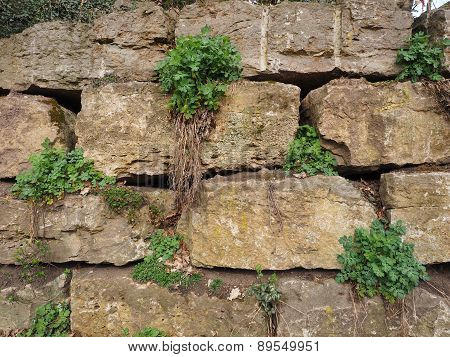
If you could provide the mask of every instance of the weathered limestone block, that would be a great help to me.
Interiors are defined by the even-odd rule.
[[[130,224],[126,214],[120,215],[111,212],[101,196],[91,195],[84,196],[78,195],[67,195],[64,199],[55,203],[39,213],[37,237],[42,239],[48,244],[49,252],[47,259],[50,262],[82,261],[94,264],[103,263],[111,263],[115,265],[123,265],[129,262],[139,260],[146,256],[148,248],[148,243],[144,241],[154,230],[148,206],[144,206],[136,215],[135,223]],[[25,245],[30,234],[31,208],[28,203],[8,197],[0,197],[0,260],[0,264],[12,264],[16,263],[15,253],[18,248]],[[160,209],[168,194],[162,193],[155,189],[144,193],[151,204],[155,196],[155,203]],[[165,210],[169,211],[171,202],[167,202]]]
[[[38,24],[8,38],[0,39],[1,54],[0,59],[0,88],[20,90],[28,89],[31,85],[46,88],[78,90],[94,80],[108,76],[122,77],[144,81],[155,77],[154,67],[156,62],[162,59],[168,47],[172,23],[161,7],[152,2],[146,2],[138,5],[135,10],[125,12],[119,11],[98,18],[93,25],[58,21]]]
[[[196,295],[192,292],[180,294],[172,292],[153,283],[140,284],[132,281],[130,268],[84,268],[74,271],[71,287],[71,326],[73,334],[84,336],[121,336],[123,328],[128,328],[131,334],[145,327],[153,327],[163,330],[170,336],[266,336],[266,327],[263,313],[258,311],[257,301],[253,298],[247,297],[231,301],[208,296],[206,292],[202,295]]]
[[[350,182],[341,177],[316,176],[303,179],[287,177],[282,173],[263,172],[219,177],[206,181],[204,191],[204,196],[191,213],[183,213],[177,229],[186,236],[190,250],[192,263],[197,266],[223,267],[253,269],[259,264],[265,269],[283,270],[297,267],[334,269],[340,267],[335,256],[342,251],[338,239],[343,235],[352,234],[356,227],[369,225],[376,216],[373,208]]]
[[[123,177],[140,174],[159,175],[168,173],[171,164],[176,143],[174,128],[167,105],[168,97],[162,93],[158,84],[130,82],[111,84],[98,88],[91,87],[83,92],[82,101],[82,110],[78,116],[76,125],[77,145],[83,148],[87,157],[93,159],[97,168],[108,174]],[[223,170],[251,167],[256,168],[282,165],[289,143],[295,135],[298,124],[298,113],[300,92],[298,87],[277,83],[240,81],[230,86],[219,110],[215,115],[215,127],[202,145],[202,161],[204,169]]]
[[[75,120],[75,114],[58,105],[55,100],[39,96],[24,95],[12,93],[7,96],[0,97],[0,136],[2,139],[0,142],[0,178],[9,178],[14,177],[22,171],[30,167],[28,160],[30,155],[41,150],[41,144],[46,137],[57,146],[61,146],[65,148],[73,148],[75,145],[74,124]]]
[[[278,336],[373,336],[450,336],[450,307],[447,300],[438,294],[430,292],[421,287],[416,288],[405,300],[405,314],[406,324],[401,321],[401,307],[385,305],[380,297],[368,299],[361,299],[353,292],[350,284],[337,284],[334,279],[316,280],[309,280],[299,277],[281,277],[278,282],[284,303],[280,305],[281,315],[278,327]]]
[[[41,286],[36,287],[28,284],[23,287],[14,285],[6,287],[0,290],[0,336],[7,336],[29,327],[37,307],[50,302],[59,302],[68,297],[68,278],[65,274],[61,274],[53,280]]]
[[[397,49],[403,46],[411,34],[412,15],[404,2],[361,0],[344,0],[337,5],[286,1],[271,7],[251,4],[236,0],[217,2],[202,2],[187,6],[181,10],[176,26],[176,36],[199,33],[200,29],[206,24],[210,25],[214,34],[227,34],[243,55],[244,76],[266,75],[293,80],[311,79],[313,75],[331,73],[336,70],[363,75],[382,76],[392,76],[400,71],[395,62]]]
[[[420,83],[400,82],[389,82],[373,84],[363,79],[341,79],[335,80],[322,87],[309,93],[302,103],[303,115],[316,126],[321,136],[323,146],[334,154],[341,169],[349,171],[373,171],[383,165],[398,165],[429,163],[446,163],[450,161],[450,124],[432,92]]]
[[[450,172],[390,172],[381,176],[380,192],[382,201],[387,210],[387,214],[391,221],[403,220],[407,228],[405,241],[414,243],[416,256],[423,263],[428,264],[450,262],[450,236],[449,232],[450,216]]]
[[[89,42],[89,25],[85,24],[56,21],[55,22],[41,23],[36,25],[8,38],[0,39],[0,45],[2,52],[0,59],[0,87],[5,89],[22,90],[28,89],[32,85],[48,88],[71,89],[79,89],[81,83],[91,77],[91,72],[95,71],[92,65],[93,59]]]
[[[390,0],[343,0],[340,16],[340,27],[342,31],[336,58],[338,68],[347,73],[355,73],[368,76],[382,77],[396,75],[400,69],[396,64],[397,50],[405,45],[411,34],[412,16],[409,9],[404,9],[404,3]],[[339,6],[335,15],[339,17]],[[335,31],[340,29],[338,25]]]

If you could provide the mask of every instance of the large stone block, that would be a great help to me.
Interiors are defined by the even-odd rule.
[[[450,149],[448,145],[450,138],[450,123],[431,90],[421,83],[397,82],[370,83],[364,79],[341,79],[332,81],[328,84],[312,92],[302,101],[303,115],[316,126],[321,136],[322,145],[333,153],[341,169],[348,171],[368,171],[377,169],[384,165],[397,166],[427,163],[446,163],[450,161]]]
[[[161,329],[170,336],[265,336],[266,332],[265,318],[262,312],[258,311],[258,305],[254,298],[247,297],[231,301],[209,296],[205,293],[198,295],[192,292],[182,293],[172,292],[153,283],[140,284],[132,281],[130,268],[100,268],[84,268],[74,271],[71,287],[71,326],[73,334],[84,336],[121,336],[124,328],[128,328],[131,334],[143,328],[150,327]]]
[[[307,86],[307,80],[317,79],[316,75],[331,74],[337,71],[377,77],[395,75],[400,70],[395,63],[397,50],[405,44],[411,33],[412,17],[404,2],[361,0],[345,0],[336,5],[285,1],[275,6],[270,7],[246,3],[236,0],[217,2],[200,2],[187,6],[181,10],[176,26],[176,36],[198,33],[205,24],[211,25],[213,33],[228,34],[242,54],[245,76],[263,75],[290,81],[304,81]]]
[[[92,87],[83,91],[82,108],[76,122],[77,145],[83,148],[87,157],[93,159],[97,168],[108,174],[123,177],[142,174],[151,175],[161,175],[169,172],[176,143],[174,128],[167,105],[168,96],[162,93],[158,84],[130,82],[111,84],[97,88]],[[202,162],[204,170],[224,170],[278,166],[283,164],[286,151],[297,130],[300,91],[298,87],[277,83],[241,81],[231,85],[216,114],[214,127],[208,138],[202,144]]]
[[[30,167],[28,160],[31,154],[38,152],[42,149],[41,144],[48,137],[51,142],[58,146],[70,149],[75,146],[75,136],[74,132],[75,114],[58,105],[55,100],[39,96],[24,95],[12,93],[7,96],[0,97],[0,136],[2,139],[0,142],[0,178],[10,178],[14,177],[22,171]]]
[[[334,279],[307,279],[293,275],[289,277],[280,277],[279,282],[279,289],[282,294],[283,303],[280,304],[280,315],[277,336],[295,337],[366,336],[450,336],[450,307],[447,300],[439,294],[421,287],[415,288],[404,301],[404,305],[398,304],[390,306],[382,301],[380,297],[362,299],[355,294],[350,284],[337,284]]]
[[[60,302],[64,300],[68,297],[69,278],[66,274],[62,274],[53,279],[41,285],[37,283],[25,285],[17,281],[7,284],[9,286],[0,288],[0,336],[7,336],[12,335],[24,329],[29,328],[37,307],[50,302]],[[0,274],[7,276],[13,276],[10,267],[0,267]],[[6,279],[1,282],[4,283]]]
[[[446,172],[390,172],[381,176],[380,194],[384,206],[391,221],[403,220],[407,228],[405,241],[414,243],[416,256],[421,262],[426,264],[441,263],[450,261],[450,173]]]
[[[47,261],[58,263],[72,261],[80,261],[94,264],[105,263],[111,263],[115,265],[122,265],[141,259],[146,256],[148,249],[148,242],[144,241],[154,230],[148,206],[144,206],[137,214],[134,222],[130,223],[126,214],[120,215],[111,212],[101,196],[91,195],[84,196],[78,195],[68,195],[62,200],[58,201],[42,210],[37,215],[37,228],[36,236],[48,244],[49,250]],[[25,246],[30,237],[32,212],[31,207],[27,202],[13,199],[9,197],[0,197],[0,260],[0,264],[16,264],[16,252],[18,248]],[[154,202],[159,207],[170,209],[172,194],[163,190],[154,189],[145,193],[150,203]]]
[[[337,254],[342,251],[338,239],[343,235],[352,234],[355,228],[360,226],[367,227],[376,216],[374,209],[351,183],[342,177],[316,176],[302,179],[266,172],[214,178],[205,182],[204,195],[192,210],[183,214],[177,229],[186,236],[190,250],[192,263],[197,266],[222,267],[253,269],[259,264],[265,269],[283,270],[297,267],[334,269],[340,267],[336,259]]]
[[[170,42],[172,22],[162,8],[150,1],[138,5],[136,9],[127,12],[117,11],[100,17],[92,24],[72,23],[58,21],[38,24],[8,38],[0,39],[1,54],[0,59],[0,88],[20,90],[28,89],[32,85],[44,88],[79,90],[94,80],[108,76],[123,77],[129,79],[149,80],[155,77],[154,67],[157,61],[162,60]]]

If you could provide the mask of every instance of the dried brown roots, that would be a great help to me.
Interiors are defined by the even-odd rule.
[[[175,193],[175,199],[176,211],[181,214],[183,210],[191,206],[197,197],[200,190],[203,171],[202,171],[200,146],[203,140],[208,136],[213,123],[213,113],[206,111],[199,111],[190,119],[185,118],[183,114],[174,113],[173,116],[175,122],[176,140],[176,144],[174,156],[174,162],[171,177],[171,186]]]

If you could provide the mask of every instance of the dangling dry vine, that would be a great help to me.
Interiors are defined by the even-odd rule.
[[[181,213],[185,208],[190,206],[195,200],[201,186],[202,174],[200,145],[204,139],[208,136],[213,124],[214,114],[207,110],[195,112],[192,118],[188,119],[181,113],[172,112],[175,124],[175,130],[177,141],[175,149],[173,168],[171,174],[171,184],[172,188],[175,192],[175,201],[177,213]]]

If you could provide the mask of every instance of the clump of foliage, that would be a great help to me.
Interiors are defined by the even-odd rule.
[[[42,264],[46,259],[49,253],[49,248],[47,243],[41,240],[33,239],[23,247],[18,248],[15,253],[15,257],[16,263],[20,265],[21,269],[20,278],[27,283],[31,283],[37,279],[45,277],[45,272],[43,264]]]
[[[150,238],[150,254],[144,258],[144,261],[136,265],[132,274],[133,279],[139,282],[153,281],[159,285],[165,287],[180,285],[184,287],[188,287],[192,284],[201,280],[201,276],[198,274],[189,275],[180,271],[170,271],[169,267],[165,264],[167,260],[172,260],[175,254],[180,247],[180,243],[183,238],[179,235],[167,235],[161,230],[157,230]]]
[[[242,69],[241,64],[241,57],[239,53],[231,43],[229,37],[220,35],[211,37],[209,27],[205,26],[202,30],[200,35],[190,35],[177,38],[175,48],[169,51],[165,58],[157,65],[156,70],[159,76],[159,80],[164,91],[172,94],[169,104],[170,108],[185,115],[186,120],[190,118],[201,108],[213,111],[218,109],[219,103],[227,88],[227,84],[240,78]]]
[[[180,244],[182,240],[182,236],[178,234],[170,235],[166,235],[163,230],[156,230],[149,238],[151,242],[150,249],[153,256],[160,260],[164,262],[168,260],[173,258],[174,254],[179,250]]]
[[[69,268],[65,268],[63,272],[63,273],[66,278],[70,278],[72,275],[72,270]]]
[[[218,291],[222,286],[223,284],[223,280],[221,279],[216,278],[211,281],[208,287],[211,292],[214,293]]]
[[[61,198],[65,192],[72,193],[83,189],[88,182],[93,186],[98,186],[103,187],[108,184],[113,184],[116,180],[94,169],[93,161],[84,158],[84,154],[82,149],[77,149],[67,152],[61,148],[55,148],[47,137],[42,145],[43,149],[40,153],[32,154],[29,160],[31,164],[31,169],[20,173],[16,178],[16,182],[12,188],[12,194],[21,199],[30,200],[34,202],[44,202],[48,204],[52,204],[54,199]]]
[[[444,57],[444,48],[450,45],[450,39],[444,39],[434,44],[430,42],[430,36],[425,34],[424,32],[418,32],[411,37],[408,43],[407,47],[400,49],[397,54],[397,63],[403,66],[403,69],[396,79],[401,80],[411,79],[411,81],[415,82],[422,78],[426,78],[435,81],[440,80],[443,78],[441,74],[442,66],[442,61]]]
[[[70,330],[70,305],[65,301],[64,303],[48,303],[37,308],[35,317],[34,318],[29,329],[18,335],[21,337],[62,337],[67,336]]]
[[[151,327],[146,327],[136,332],[132,337],[165,337],[167,336],[165,332],[159,329]],[[122,333],[124,337],[129,337],[130,333],[128,328],[123,328]]]
[[[166,336],[165,332],[159,329],[151,327],[146,327],[136,332],[133,336],[134,337],[166,337]]]
[[[20,32],[33,25],[42,22],[60,20],[83,22],[90,22],[98,16],[111,11],[115,0],[84,0],[86,1],[75,0],[0,0],[0,33],[0,37],[5,37]]]
[[[284,169],[287,171],[292,170],[299,173],[305,173],[309,176],[316,175],[322,173],[329,176],[338,175],[335,169],[336,161],[331,153],[323,149],[320,144],[319,137],[315,128],[308,125],[303,125],[298,128],[297,135],[295,139],[290,144],[285,162]]]
[[[19,301],[19,298],[15,292],[14,291],[9,293],[8,293],[6,297],[6,301],[8,301],[10,303],[14,303]]]
[[[175,193],[175,206],[178,213],[193,203],[201,186],[202,170],[200,147],[201,142],[208,136],[213,123],[213,113],[219,108],[220,100],[224,95],[229,83],[240,78],[242,70],[240,54],[232,44],[229,37],[221,35],[211,36],[209,27],[205,26],[199,35],[190,35],[177,38],[175,48],[169,51],[164,59],[157,64],[156,69],[162,89],[171,95],[169,106],[172,110],[172,118],[175,123],[175,134],[177,138],[177,144],[174,151],[174,163],[170,179],[172,188]]]
[[[418,285],[420,280],[428,280],[429,278],[423,265],[419,263],[413,255],[413,244],[404,243],[401,237],[407,232],[401,220],[391,225],[386,229],[380,220],[373,220],[370,230],[363,228],[356,228],[353,236],[343,236],[338,240],[344,248],[344,253],[338,256],[338,262],[342,264],[343,268],[336,278],[337,282],[342,283],[348,280],[355,282],[357,291],[360,296],[367,296],[372,297],[380,293],[389,303],[404,298],[412,289]]]
[[[115,186],[114,186],[103,189],[101,193],[105,200],[109,208],[114,212],[120,214],[126,212],[130,222],[134,221],[135,216],[138,209],[144,204],[145,200],[143,196],[140,193],[128,188]]]
[[[276,331],[277,325],[277,306],[280,301],[281,297],[281,293],[278,289],[277,284],[277,277],[275,273],[272,274],[267,281],[263,281],[263,276],[262,269],[259,264],[256,268],[258,282],[254,284],[250,287],[248,291],[250,295],[254,296],[258,301],[261,308],[267,315],[268,327],[268,332],[270,336],[274,336]]]
[[[252,285],[249,289],[249,293],[257,299],[263,311],[268,315],[272,315],[276,314],[277,309],[277,305],[281,297],[281,294],[277,287],[277,277],[275,273],[272,274],[267,281],[263,281],[263,276],[262,271],[260,265],[256,269],[258,283]]]

